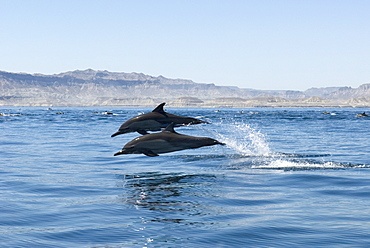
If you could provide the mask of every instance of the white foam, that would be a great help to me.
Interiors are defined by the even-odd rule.
[[[306,161],[302,161],[298,162],[286,160],[277,159],[266,164],[256,165],[252,166],[252,168],[274,169],[330,169],[343,168],[344,166],[338,163],[331,162],[317,163],[311,163]]]

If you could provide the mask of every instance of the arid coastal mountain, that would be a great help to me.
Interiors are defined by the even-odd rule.
[[[161,102],[167,102],[167,106],[176,107],[240,107],[244,108],[251,107],[370,107],[370,84],[364,84],[357,88],[343,87],[312,88],[305,91],[277,90],[260,90],[223,86],[217,86],[213,84],[197,83],[190,80],[178,79],[169,79],[162,76],[154,77],[138,73],[121,73],[86,69],[51,75],[15,73],[0,71],[0,106],[43,106],[47,107],[54,106],[127,106],[134,107],[139,106],[152,107]]]

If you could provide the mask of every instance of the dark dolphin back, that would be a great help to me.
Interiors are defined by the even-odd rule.
[[[114,137],[121,134],[132,132],[137,132],[144,135],[149,133],[146,131],[158,131],[162,128],[166,128],[169,124],[173,122],[173,127],[178,127],[184,125],[188,125],[204,123],[209,123],[195,118],[171,114],[164,111],[164,105],[167,103],[161,103],[154,109],[151,112],[131,118],[122,124],[117,132],[110,136]],[[140,122],[145,124],[140,127]],[[149,121],[153,121],[149,125],[148,124]],[[132,124],[139,123],[137,126]]]

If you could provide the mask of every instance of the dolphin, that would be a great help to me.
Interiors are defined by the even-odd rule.
[[[133,132],[137,132],[143,135],[148,134],[147,131],[159,131],[163,128],[166,128],[169,124],[173,122],[176,127],[183,125],[188,125],[204,123],[209,123],[204,121],[197,119],[189,117],[180,116],[168,113],[164,111],[163,107],[166,103],[161,103],[151,112],[131,118],[121,125],[119,129],[116,133],[112,134],[111,137],[114,137],[118,135]]]
[[[192,149],[199,148],[204,146],[221,145],[226,145],[214,139],[206,137],[197,137],[185,135],[177,133],[174,129],[174,123],[170,123],[162,132],[150,134],[138,137],[127,143],[122,149],[122,150],[114,154],[114,156],[125,154],[144,154],[151,157],[158,156],[159,153],[166,153],[188,149]]]
[[[361,114],[357,114],[356,117],[368,117],[368,115],[364,112]]]

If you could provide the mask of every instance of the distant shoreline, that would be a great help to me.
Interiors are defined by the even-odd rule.
[[[370,84],[363,84],[357,88],[343,87],[311,88],[304,91],[282,90],[260,90],[245,88],[239,88],[235,86],[218,86],[214,84],[197,83],[190,80],[180,79],[170,79],[162,76],[156,77],[139,73],[132,73],[101,71],[86,69],[51,75],[16,73],[0,71],[0,106],[47,107],[135,107],[154,107],[163,102],[167,103],[166,107],[197,108],[370,108]]]
[[[193,108],[216,109],[223,109],[232,108],[239,109],[268,108],[278,108],[276,109],[288,108],[343,108],[347,109],[352,108],[370,108],[370,106],[360,106],[338,105],[319,105],[297,106],[271,106],[267,105],[261,106],[207,106],[177,106],[179,105],[174,106],[168,103],[166,106],[168,108]],[[18,108],[16,107],[23,108],[154,108],[155,105],[112,105],[90,106],[84,105],[86,106],[78,105],[1,105],[0,108]]]

